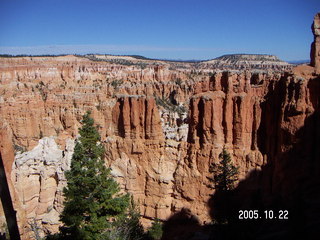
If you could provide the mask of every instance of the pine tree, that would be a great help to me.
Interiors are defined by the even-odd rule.
[[[228,191],[233,189],[235,183],[238,179],[238,170],[239,168],[234,166],[232,163],[230,154],[229,154],[225,148],[224,148],[222,152],[219,155],[219,159],[221,159],[221,161],[217,164],[212,164],[209,171],[213,173],[213,179],[210,180],[214,182],[215,187],[213,187],[217,190],[224,191]]]
[[[147,232],[149,239],[154,240],[160,240],[162,238],[163,232],[163,225],[159,219],[155,219],[152,223],[152,225],[148,230],[148,234]]]
[[[131,200],[130,205],[128,209],[125,213],[118,216],[115,221],[113,225],[113,227],[110,233],[110,237],[109,238],[113,240],[137,240],[144,239],[144,231],[143,227],[140,222],[140,213],[136,204],[134,202],[132,197]]]
[[[71,163],[71,170],[66,172],[67,186],[63,191],[65,199],[64,204],[64,209],[60,217],[64,225],[61,229],[62,236],[66,239],[90,239],[95,240],[104,239],[111,225],[110,218],[118,215],[122,213],[127,209],[129,202],[129,196],[125,195],[119,194],[119,186],[110,174],[110,170],[105,167],[103,158],[104,154],[104,149],[100,142],[100,136],[94,124],[94,120],[90,116],[90,111],[83,116],[82,124],[84,125],[79,130],[80,136],[76,143]]]

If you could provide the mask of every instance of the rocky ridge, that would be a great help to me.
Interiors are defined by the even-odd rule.
[[[260,70],[271,69],[274,71],[287,71],[292,69],[292,67],[289,63],[282,61],[277,57],[273,55],[255,54],[230,54],[228,55],[224,55],[220,57],[216,58],[212,60],[201,62],[202,65],[206,67],[210,66],[216,69],[231,70]]]
[[[228,54],[211,60],[203,61],[194,61],[164,60],[150,59],[139,56],[123,56],[101,55],[84,55],[91,60],[98,61],[105,61],[111,63],[126,65],[135,65],[144,68],[151,65],[158,65],[167,66],[172,69],[189,69],[193,71],[216,69],[214,71],[221,70],[257,70],[255,71],[268,70],[278,71],[291,70],[293,65],[281,60],[277,57],[273,55],[257,54]]]

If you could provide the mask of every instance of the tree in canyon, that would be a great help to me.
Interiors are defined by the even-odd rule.
[[[143,227],[140,222],[140,213],[138,207],[135,203],[133,199],[133,197],[131,197],[131,201],[129,206],[126,212],[117,216],[117,217],[113,223],[113,225],[109,235],[110,240],[138,240],[145,239],[145,235]]]
[[[148,233],[147,233],[149,238],[153,240],[160,240],[162,238],[163,232],[163,226],[162,222],[158,219],[156,219],[152,222],[152,226],[148,229]]]
[[[235,182],[239,179],[238,178],[239,167],[234,166],[231,160],[231,156],[230,155],[225,148],[224,148],[220,154],[219,153],[219,157],[220,161],[219,164],[215,164],[215,163],[210,166],[210,170],[213,174],[213,178],[211,178],[211,180],[214,184],[214,188],[219,191],[223,191],[223,192],[232,190],[234,187]]]
[[[220,162],[217,164],[215,163],[210,166],[210,172],[213,174],[210,180],[213,184],[212,188],[215,188],[215,193],[210,200],[209,203],[211,210],[210,214],[215,222],[220,224],[224,224],[229,223],[232,218],[234,214],[231,208],[232,190],[234,189],[236,181],[238,180],[238,176],[239,168],[235,166],[232,162],[230,155],[225,148],[224,148],[219,155]]]
[[[64,209],[60,216],[60,218],[64,225],[61,228],[61,234],[63,239],[108,239],[112,223],[112,218],[124,213],[128,207],[130,198],[129,195],[120,194],[119,184],[112,178],[110,170],[105,167],[103,156],[104,156],[104,148],[100,141],[100,136],[94,124],[94,120],[90,116],[90,111],[83,116],[82,122],[82,126],[79,130],[80,136],[77,140],[71,162],[71,169],[66,172],[67,185],[64,189]]]

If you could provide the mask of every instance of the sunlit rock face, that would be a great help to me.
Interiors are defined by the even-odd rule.
[[[45,137],[39,140],[39,144],[32,150],[22,153],[17,153],[15,159],[12,169],[11,175],[11,179],[17,194],[17,198],[20,203],[20,207],[19,211],[23,211],[25,215],[26,220],[29,225],[36,223],[41,230],[40,233],[54,232],[58,231],[59,223],[59,215],[63,208],[63,195],[62,191],[66,184],[66,180],[64,172],[70,168],[71,157],[73,153],[74,141],[67,138],[65,150],[61,150],[56,143],[53,137]],[[23,232],[29,232],[28,229],[23,229]]]

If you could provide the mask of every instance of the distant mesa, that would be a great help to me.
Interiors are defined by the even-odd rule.
[[[215,59],[218,60],[222,60],[229,61],[227,60],[245,61],[274,61],[278,62],[281,61],[277,56],[264,54],[228,54],[219,57]]]
[[[293,66],[287,62],[280,60],[277,56],[273,55],[261,54],[227,54],[229,55],[224,55],[214,59],[207,61],[201,62],[204,64],[212,65],[212,67],[220,69],[233,69],[238,70],[251,69],[249,70],[255,69],[259,69],[286,70],[290,70]]]

